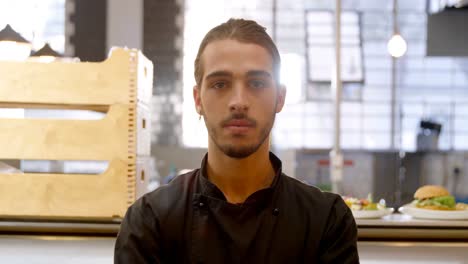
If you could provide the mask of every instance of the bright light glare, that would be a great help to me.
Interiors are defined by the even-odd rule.
[[[40,56],[36,57],[31,57],[27,60],[34,61],[44,63],[48,63],[53,62],[58,60],[58,58],[53,56]]]
[[[31,51],[31,45],[26,43],[19,43],[12,41],[0,41],[0,60],[13,61],[23,61],[27,59],[30,55]]]
[[[395,33],[389,41],[387,46],[389,54],[392,56],[397,58],[402,56],[406,53],[407,49],[407,44],[403,37],[400,35]]]
[[[302,97],[302,85],[303,71],[302,73],[303,65],[303,59],[301,55],[293,53],[288,53],[286,54],[281,54],[281,70],[280,75],[281,83],[286,86],[287,91],[286,98],[286,104],[294,103],[298,103]]]

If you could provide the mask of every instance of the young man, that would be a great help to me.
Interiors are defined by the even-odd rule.
[[[264,29],[255,22],[241,19],[231,19],[208,32],[201,44],[195,62],[195,74],[196,84],[193,93],[197,112],[203,117],[209,134],[208,152],[201,164],[201,168],[177,177],[170,183],[144,196],[128,209],[115,245],[115,263],[359,263],[356,243],[357,233],[355,222],[349,209],[338,195],[324,192],[284,175],[281,171],[281,161],[269,151],[269,140],[276,113],[280,112],[284,104],[286,91],[279,83],[280,56],[276,47]]]

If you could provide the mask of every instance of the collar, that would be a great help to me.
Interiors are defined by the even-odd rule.
[[[282,177],[282,163],[280,159],[275,155],[271,152],[269,152],[269,158],[275,172],[275,176],[271,185],[267,188],[259,190],[252,194],[247,198],[243,204],[255,204],[267,200],[271,199],[273,194],[278,187],[280,180]],[[213,199],[220,200],[227,202],[226,198],[220,189],[207,178],[207,173],[206,173],[208,153],[204,157],[201,164],[199,181],[201,193],[200,194],[205,197]]]

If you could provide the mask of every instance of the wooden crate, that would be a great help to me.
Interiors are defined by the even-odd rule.
[[[150,146],[150,120],[149,103],[151,98],[153,69],[152,63],[136,50],[115,48],[107,60],[97,63],[73,63],[55,62],[46,64],[35,62],[0,62],[0,107],[82,109],[106,112],[105,118],[98,120],[16,119],[0,119],[0,159],[39,160],[87,160],[108,161],[109,165],[106,171],[100,175],[36,173],[0,174],[0,217],[9,217],[103,219],[123,217],[128,206],[144,193],[148,182]]]
[[[50,63],[28,62],[0,62],[0,103],[20,104],[20,108],[27,104],[38,104],[55,105],[59,107],[81,107],[106,106],[114,104],[135,104],[137,100],[149,106],[152,88],[152,76],[153,68],[151,62],[136,50],[114,48],[107,60],[97,63],[92,62],[72,63],[54,62]]]

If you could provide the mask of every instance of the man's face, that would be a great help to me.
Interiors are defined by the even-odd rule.
[[[269,134],[273,125],[276,113],[281,111],[284,103],[285,89],[276,85],[273,73],[273,59],[266,49],[256,44],[244,43],[234,40],[226,39],[212,42],[206,46],[201,57],[201,62],[203,70],[203,74],[201,87],[194,87],[194,97],[197,111],[203,115],[209,136],[209,144],[213,144],[225,154],[230,157],[237,158],[245,158],[257,151],[262,144],[268,144]]]

